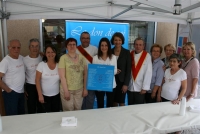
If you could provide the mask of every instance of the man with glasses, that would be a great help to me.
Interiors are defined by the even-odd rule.
[[[3,59],[0,64],[0,86],[3,90],[4,105],[5,107],[6,115],[16,115],[23,114],[25,113],[24,102],[24,90],[25,74],[25,70],[23,61],[23,57],[20,54],[21,44],[19,40],[15,39],[9,42],[8,48],[9,54],[3,58]]]
[[[86,60],[87,64],[91,64],[93,59],[93,56],[97,55],[97,53],[98,49],[94,46],[90,45],[90,34],[87,32],[82,32],[80,37],[81,45],[77,47],[77,53],[79,53],[83,55],[83,56]],[[95,91],[88,90],[88,95],[83,99],[82,110],[89,109],[93,109],[94,100],[95,96]]]
[[[39,55],[40,49],[40,43],[38,39],[37,39],[34,38],[29,41],[29,48],[30,54],[23,58],[25,68],[26,80],[26,90],[25,94],[27,99],[27,103],[28,113],[30,114],[43,112],[41,110],[41,104],[39,103],[37,91],[35,81],[36,69],[38,64],[42,61],[42,57]]]

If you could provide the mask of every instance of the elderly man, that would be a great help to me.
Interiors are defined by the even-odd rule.
[[[81,45],[77,47],[79,49],[77,49],[78,51],[76,52],[82,54],[85,58],[87,62],[87,64],[92,63],[93,56],[97,55],[97,53],[98,49],[94,46],[90,45],[90,34],[87,32],[83,32],[80,37]],[[95,96],[95,91],[93,91],[89,90],[88,93],[88,94],[83,100],[82,110],[89,109],[93,109],[94,100]]]
[[[40,43],[38,39],[34,38],[29,40],[29,48],[30,54],[23,58],[25,68],[26,82],[26,91],[27,103],[28,113],[30,114],[43,112],[41,110],[41,104],[40,104],[38,99],[38,95],[35,83],[36,69],[38,64],[42,61],[42,57],[39,55],[40,49]]]
[[[132,68],[131,66],[132,70],[131,76],[132,75],[129,85],[128,92],[128,105],[137,104],[143,104],[145,101],[145,94],[147,90],[150,90],[150,86],[152,75],[152,65],[151,58],[150,54],[145,51],[144,49],[145,43],[144,45],[144,40],[141,38],[136,38],[134,42],[134,46],[135,50],[131,52]]]
[[[24,67],[23,58],[20,54],[21,45],[19,40],[15,39],[9,42],[8,48],[9,54],[5,57],[3,59],[0,64],[0,86],[3,90],[4,105],[5,107],[6,115],[14,115],[23,114],[25,113],[24,102],[24,89],[25,75],[25,71]]]

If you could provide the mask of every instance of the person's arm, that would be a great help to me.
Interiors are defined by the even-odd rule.
[[[193,64],[190,73],[191,71],[192,81],[192,86],[189,88],[191,88],[191,93],[187,96],[186,100],[187,99],[188,102],[191,98],[193,98],[197,89],[196,89],[198,81],[199,75],[199,61],[195,59],[193,61],[192,59],[192,64]],[[190,90],[190,89],[186,89],[189,90]]]
[[[64,97],[66,100],[70,100],[70,94],[68,90],[67,84],[66,80],[67,81],[65,76],[66,72],[65,73],[65,68],[58,68],[58,71],[61,82],[62,88],[64,93]]]
[[[162,81],[162,83],[160,87],[158,89],[157,98],[157,102],[161,102],[162,101],[161,96],[162,87],[165,82],[165,76]]]
[[[38,94],[39,101],[40,103],[44,103],[44,98],[42,93],[41,82],[42,73],[36,70],[36,76],[35,81]]]
[[[5,91],[8,93],[9,93],[13,90],[9,88],[2,80],[2,79],[4,75],[5,74],[0,72],[0,87]]]
[[[154,98],[155,98],[157,92],[162,83],[163,78],[164,76],[164,72],[162,66],[162,64],[160,64],[160,65],[156,72],[155,85],[152,91],[151,97]]]
[[[173,104],[179,104],[180,101],[184,95],[186,91],[187,85],[187,79],[186,79],[182,81],[181,82],[181,91],[177,99],[172,101]]]
[[[143,82],[142,89],[140,93],[141,94],[145,94],[147,90],[150,90],[150,86],[152,75],[152,66],[151,57],[148,53],[147,58],[147,64],[146,62],[147,65],[144,76],[143,79],[144,77]]]
[[[85,65],[84,68],[84,80],[83,78],[84,83],[83,92],[82,96],[85,97],[88,95],[88,92],[86,87],[87,83],[87,65]]]

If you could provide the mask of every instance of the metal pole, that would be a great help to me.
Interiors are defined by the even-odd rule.
[[[5,55],[4,56],[8,54],[8,50],[7,46],[8,44],[7,31],[7,20],[5,17],[3,20],[3,37],[4,47],[4,51]],[[2,8],[4,13],[6,12],[6,0],[3,0],[2,4]]]
[[[43,52],[43,50],[44,44],[42,43],[44,43],[43,40],[43,24],[42,19],[39,19],[39,26],[40,30],[39,28],[40,36],[40,51]]]
[[[0,38],[1,52],[1,57],[3,58],[5,56],[4,49],[3,34],[2,29],[2,20],[0,20]],[[0,1],[0,5],[2,11],[2,0]]]

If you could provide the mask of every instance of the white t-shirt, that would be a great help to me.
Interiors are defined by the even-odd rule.
[[[40,62],[38,65],[36,70],[42,73],[41,79],[41,83],[42,91],[43,95],[48,96],[54,96],[58,94],[59,92],[59,81],[58,68],[58,64],[56,64],[56,66],[54,70],[52,70],[48,67],[47,63],[43,62]]]
[[[40,55],[36,58],[31,58],[29,55],[23,58],[25,69],[26,79],[26,83],[32,84],[36,84],[35,83],[36,69],[38,65],[42,60],[42,57]]]
[[[91,57],[95,56],[95,54],[96,56],[98,51],[97,47],[93,46],[94,45],[89,44],[89,46],[83,49],[89,54],[90,54]],[[90,62],[83,56],[86,60],[86,63],[89,64]],[[76,53],[83,55],[79,52],[78,48],[76,52],[78,52]]]
[[[161,96],[162,97],[168,100],[174,100],[178,98],[178,94],[181,86],[181,81],[185,80],[187,79],[187,75],[185,71],[182,69],[180,69],[174,74],[172,76],[170,72],[171,68],[169,68],[165,71],[164,80],[165,78],[165,82],[162,87]]]
[[[98,55],[97,55],[93,57],[93,64],[99,64],[106,65],[110,65],[114,66],[114,76],[117,72],[117,60],[115,54],[114,56],[113,54],[111,59],[108,57],[105,61],[101,58],[98,58]],[[113,88],[117,87],[116,86],[115,76],[112,77],[114,77],[113,80]]]
[[[0,72],[3,73],[4,73],[4,75],[2,79],[5,84],[11,89],[18,93],[23,93],[24,91],[25,75],[25,70],[23,60],[23,58],[20,54],[18,58],[19,59],[15,59],[11,58],[8,54],[6,57],[4,57],[0,64]]]

